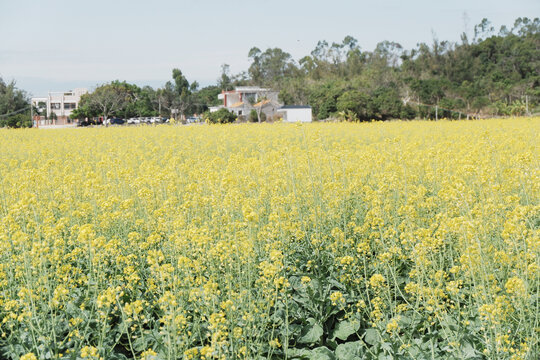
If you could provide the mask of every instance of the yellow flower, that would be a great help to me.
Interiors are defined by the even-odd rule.
[[[388,322],[386,326],[386,330],[389,334],[393,334],[398,330],[399,326],[398,322],[400,318],[398,315],[397,317],[392,319]]]
[[[330,295],[330,299],[333,305],[336,306],[340,306],[344,304],[345,303],[345,299],[343,295],[340,291],[335,291]]]
[[[21,360],[37,360],[37,357],[33,354],[35,353],[28,353],[26,354],[21,356],[20,359]]]
[[[149,349],[147,350],[142,352],[141,355],[141,360],[157,360],[157,353],[151,349]]]
[[[376,274],[372,275],[369,281],[370,285],[374,288],[378,288],[379,287],[384,286],[386,280],[385,279],[383,275],[379,274]]]
[[[520,278],[516,277],[511,277],[513,278],[508,279],[505,285],[506,291],[510,294],[512,294],[518,296],[524,296],[526,293],[526,286],[524,281]]]
[[[278,338],[275,338],[269,341],[269,345],[274,348],[280,348],[282,346],[281,343],[280,343]]]
[[[84,346],[81,350],[80,355],[83,359],[84,358],[98,359],[99,356],[98,349],[92,346]]]

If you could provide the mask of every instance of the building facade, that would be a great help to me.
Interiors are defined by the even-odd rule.
[[[237,87],[233,90],[229,91],[223,91],[217,98],[223,101],[223,105],[215,107],[211,107],[209,111],[216,111],[221,108],[225,108],[230,111],[236,114],[241,120],[245,120],[249,117],[251,110],[255,110],[265,114],[267,120],[277,114],[277,110],[281,105],[278,99],[278,92],[270,89],[256,87],[247,86],[243,87]]]
[[[88,90],[84,88],[78,88],[65,92],[49,92],[47,97],[38,97],[32,98],[32,104],[40,111],[41,115],[33,120],[37,121],[37,125],[62,125],[70,123],[72,121],[71,116],[73,110],[77,109],[82,95],[88,93]]]
[[[310,106],[298,105],[289,105],[281,107],[276,111],[280,114],[284,122],[301,122],[303,123],[308,122],[312,122],[312,109]]]

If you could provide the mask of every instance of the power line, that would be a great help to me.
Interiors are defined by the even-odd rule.
[[[13,112],[6,114],[0,115],[0,118],[2,118],[17,114],[18,113],[20,113],[28,110],[32,108],[30,107],[25,107],[27,108],[23,108]]]

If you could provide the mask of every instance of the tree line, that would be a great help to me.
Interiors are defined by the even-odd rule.
[[[263,86],[279,91],[279,99],[286,105],[311,105],[315,119],[339,118],[351,121],[424,118],[461,118],[465,117],[522,115],[540,111],[540,18],[531,19],[524,17],[516,20],[510,29],[503,25],[497,33],[487,18],[475,26],[472,39],[463,33],[459,42],[439,41],[435,36],[430,44],[422,43],[407,51],[398,43],[390,41],[379,42],[373,51],[364,51],[353,36],[346,36],[341,43],[319,41],[314,50],[297,61],[288,53],[279,48],[261,49],[254,47],[248,51],[249,69],[232,75],[228,64],[222,65],[220,75],[215,85],[200,88],[197,82],[189,82],[180,69],[172,69],[172,79],[158,89],[116,81],[98,86],[92,93],[83,95],[78,108],[73,113],[74,118],[164,116],[188,116],[205,112],[210,106],[219,104],[218,94],[238,86]],[[0,126],[27,126],[32,123],[22,119],[29,116],[19,109],[29,108],[29,99],[25,92],[16,88],[14,82],[7,84],[0,79]]]
[[[110,83],[98,86],[93,92],[82,96],[78,109],[72,112],[72,117],[81,119],[102,116],[106,119],[112,116],[123,118],[157,116],[175,116],[179,115],[183,117],[208,110],[208,106],[217,102],[217,97],[221,90],[218,86],[210,86],[200,89],[197,81],[190,83],[179,69],[172,69],[172,81],[167,81],[162,88],[155,89],[149,86],[140,87],[126,82],[114,81]]]
[[[270,48],[264,51],[253,47],[249,53],[251,64],[248,70],[233,77],[233,84],[254,84],[272,87],[280,91],[280,99],[286,104],[310,104],[317,119],[340,117],[352,120],[384,120],[392,118],[458,118],[465,116],[521,115],[539,110],[540,94],[540,19],[518,18],[510,30],[504,25],[495,35],[495,30],[487,18],[474,27],[474,35],[471,40],[464,32],[459,43],[440,41],[434,37],[431,44],[421,43],[415,49],[405,50],[399,43],[387,41],[380,42],[373,51],[363,51],[354,37],[346,36],[341,43],[319,42],[312,52],[297,62],[287,53],[278,48]]]

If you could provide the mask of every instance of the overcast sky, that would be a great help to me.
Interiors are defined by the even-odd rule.
[[[136,0],[92,0],[88,1],[60,0],[0,0],[0,75],[5,81],[16,80],[18,86],[34,95],[44,95],[49,91],[62,91],[80,87],[92,88],[97,84],[117,79],[158,88],[171,78],[172,68],[180,68],[190,82],[197,80],[202,86],[214,84],[219,76],[221,64],[228,63],[233,74],[247,69],[249,65],[247,55],[250,48],[257,45],[262,51],[269,47],[278,47],[291,54],[295,60],[309,54],[320,40],[339,43],[347,35],[355,36],[363,50],[372,50],[379,41],[388,40],[399,42],[408,50],[420,42],[431,42],[434,35],[440,40],[458,41],[461,33],[465,31],[472,35],[474,26],[486,16],[497,29],[502,25],[511,26],[517,17],[540,17],[540,0],[457,0],[447,1],[425,0],[381,0],[377,1],[349,0]]]

